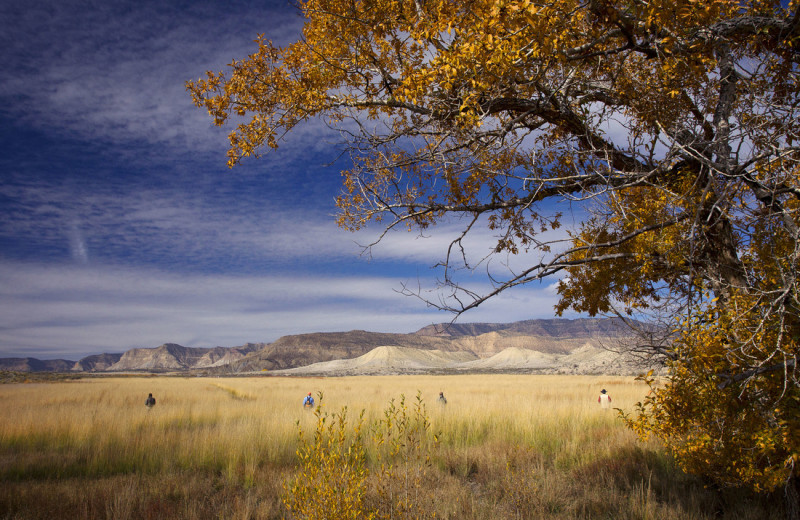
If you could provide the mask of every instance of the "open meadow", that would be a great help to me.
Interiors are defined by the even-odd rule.
[[[681,473],[656,443],[642,443],[624,427],[615,410],[601,410],[596,399],[601,388],[607,389],[615,407],[631,410],[647,391],[643,383],[624,377],[500,375],[460,375],[456,376],[387,376],[324,378],[97,377],[66,381],[0,385],[0,519],[88,518],[257,519],[304,517],[298,503],[325,499],[331,503],[350,493],[355,499],[346,506],[352,517],[486,519],[511,518],[552,519],[592,519],[781,518],[781,500],[756,499],[740,491],[719,491],[704,487],[701,481]],[[322,413],[302,409],[301,402],[307,392],[322,393]],[[143,404],[149,392],[158,402],[151,410]],[[436,402],[440,390],[449,399],[445,406]],[[359,437],[358,415],[365,411]],[[329,518],[350,517],[339,511]],[[305,517],[325,518],[319,511]]]

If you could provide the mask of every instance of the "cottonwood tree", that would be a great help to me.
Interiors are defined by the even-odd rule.
[[[443,257],[445,293],[435,304],[460,314],[513,287],[552,277],[559,280],[559,310],[641,316],[651,312],[670,318],[670,342],[653,346],[666,356],[670,378],[660,386],[649,377],[653,392],[627,420],[639,433],[659,435],[686,469],[709,476],[717,483],[769,491],[785,485],[790,513],[797,515],[795,478],[800,450],[800,395],[796,362],[800,332],[797,271],[800,194],[799,78],[800,16],[798,1],[738,0],[461,0],[309,0],[298,5],[306,20],[299,41],[282,48],[259,36],[256,53],[187,85],[196,104],[207,109],[218,125],[231,124],[229,165],[276,147],[299,123],[318,118],[340,130],[351,157],[338,201],[340,226],[355,230],[377,222],[380,238],[395,227],[425,230],[444,221],[464,224]],[[490,288],[481,294],[459,283],[457,269],[471,268],[463,239],[487,227],[497,239],[487,257],[536,252],[536,261],[499,279],[493,271]],[[569,202],[586,217],[570,229],[568,243],[551,244],[544,238],[564,220],[554,202]]]

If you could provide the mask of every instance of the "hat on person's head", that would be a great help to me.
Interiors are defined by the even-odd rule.
[[[307,394],[310,396],[313,394],[310,392]]]
[[[603,389],[602,388],[601,393],[605,394],[607,392],[605,391],[607,390]]]

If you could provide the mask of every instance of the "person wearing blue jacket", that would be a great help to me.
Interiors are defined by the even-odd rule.
[[[311,392],[309,392],[307,396],[304,398],[303,403],[303,407],[310,408],[314,406],[315,402]]]

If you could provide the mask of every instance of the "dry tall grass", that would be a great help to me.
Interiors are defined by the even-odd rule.
[[[305,432],[313,432],[318,419],[300,405],[307,392],[323,392],[323,408],[334,413],[346,405],[354,418],[363,408],[367,426],[384,418],[388,403],[402,394],[410,400],[419,393],[426,403],[431,433],[439,438],[424,483],[424,510],[427,517],[478,519],[503,518],[698,518],[780,518],[780,506],[739,493],[723,493],[704,488],[698,480],[682,475],[656,445],[643,445],[622,426],[614,410],[601,410],[596,402],[599,389],[607,388],[616,406],[629,410],[648,390],[631,378],[506,375],[468,375],[460,376],[401,376],[334,378],[196,378],[160,377],[94,378],[68,382],[0,385],[0,518],[284,518],[285,484],[298,474],[298,423]],[[158,399],[155,407],[148,411],[143,402],[150,391]],[[446,407],[435,402],[440,390],[449,398]],[[367,454],[377,448],[366,439]]]

